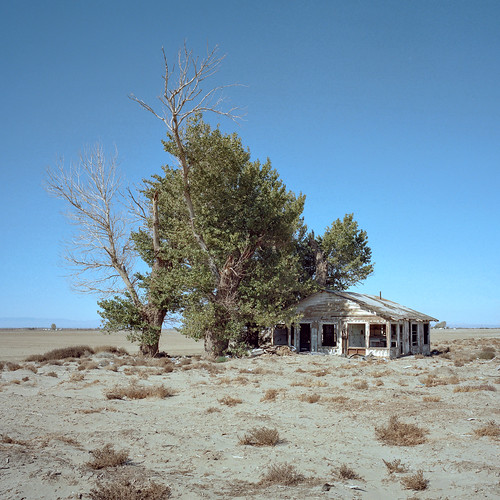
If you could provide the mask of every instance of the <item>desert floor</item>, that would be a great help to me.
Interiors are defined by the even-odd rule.
[[[334,499],[391,499],[500,498],[499,434],[500,330],[441,330],[432,332],[432,347],[443,353],[429,357],[411,356],[395,360],[366,360],[314,355],[264,356],[213,363],[200,359],[202,346],[171,331],[164,334],[161,346],[170,356],[144,361],[123,337],[83,331],[0,331],[0,499],[138,498],[168,498],[166,486],[171,489],[171,498]],[[65,352],[73,357],[44,360],[43,352],[76,345],[89,345],[94,352],[76,349]],[[276,445],[256,446],[259,436],[250,436],[252,429],[263,429],[262,445],[280,436]],[[382,441],[383,428],[395,440],[392,445]],[[397,462],[405,472],[388,472]],[[104,346],[126,347],[128,354]],[[414,437],[421,444],[404,443]],[[387,424],[394,415],[400,423]],[[132,494],[142,489],[142,496]]]

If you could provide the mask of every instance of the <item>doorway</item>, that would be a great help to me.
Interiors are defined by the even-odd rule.
[[[301,323],[300,326],[300,341],[299,339],[300,352],[307,352],[311,350],[311,325],[308,323]]]

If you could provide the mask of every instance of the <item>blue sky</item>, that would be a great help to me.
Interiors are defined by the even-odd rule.
[[[84,1],[5,1],[0,4],[1,101],[2,131],[0,139],[1,268],[0,317],[70,318],[83,321],[97,318],[96,297],[72,292],[62,263],[62,241],[71,234],[59,201],[49,198],[42,187],[46,169],[63,156],[68,163],[84,147],[100,141],[109,151],[116,146],[124,175],[132,183],[158,172],[167,159],[160,142],[165,132],[160,122],[126,97],[131,92],[151,103],[162,90],[162,45],[171,59],[185,40],[198,55],[217,44],[227,57],[212,83],[242,83],[226,92],[229,99],[247,112],[240,126],[222,120],[223,130],[238,132],[256,159],[269,157],[290,189],[307,194],[305,220],[319,234],[335,219],[351,212],[368,235],[376,271],[357,291],[378,294],[449,322],[473,324],[500,324],[500,166],[500,3],[496,1],[210,1]]]

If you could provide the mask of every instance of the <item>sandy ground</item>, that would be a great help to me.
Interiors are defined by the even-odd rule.
[[[490,422],[489,429],[499,430],[500,330],[458,331],[432,331],[433,348],[449,352],[425,358],[411,356],[391,361],[350,359],[311,355],[272,356],[229,360],[224,363],[209,363],[191,355],[201,352],[201,346],[170,331],[162,340],[162,346],[171,356],[183,353],[191,356],[164,358],[144,364],[138,357],[100,352],[78,358],[47,361],[21,361],[26,355],[74,344],[124,346],[133,353],[132,347],[122,338],[87,332],[0,332],[0,495],[2,499],[56,499],[91,498],[91,493],[126,484],[129,491],[145,482],[171,486],[171,498],[334,499],[393,499],[500,498],[499,438],[476,433]],[[424,443],[413,446],[388,445],[378,439],[375,427],[385,427],[392,416],[426,430]],[[260,482],[271,465],[289,465],[305,478],[293,486]],[[126,450],[128,457],[124,465],[94,469],[89,465],[95,450],[103,450],[108,443],[117,451]],[[275,446],[242,445],[240,440],[251,428],[277,429],[281,441]],[[173,394],[164,397],[109,399],[110,391],[122,396],[131,386],[135,389],[165,387]],[[421,491],[407,490],[401,482],[421,470],[428,487]],[[408,472],[389,474],[384,462],[398,460],[407,467]],[[343,465],[353,470],[359,478],[342,478],[339,474]],[[481,352],[494,345],[495,354],[482,357]]]

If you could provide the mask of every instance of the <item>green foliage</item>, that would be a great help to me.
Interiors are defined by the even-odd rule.
[[[447,321],[443,321],[436,323],[434,327],[435,328],[444,328],[442,329],[446,328],[447,323],[445,322]]]
[[[55,331],[57,328],[55,323],[52,323],[51,326],[51,330]]]
[[[366,231],[359,229],[358,224],[354,219],[353,214],[346,214],[342,220],[338,219],[333,222],[331,226],[327,228],[323,236],[317,238],[327,263],[327,273],[326,284],[328,288],[336,290],[344,290],[366,279],[373,271],[373,265],[371,261],[371,250],[369,246]]]

